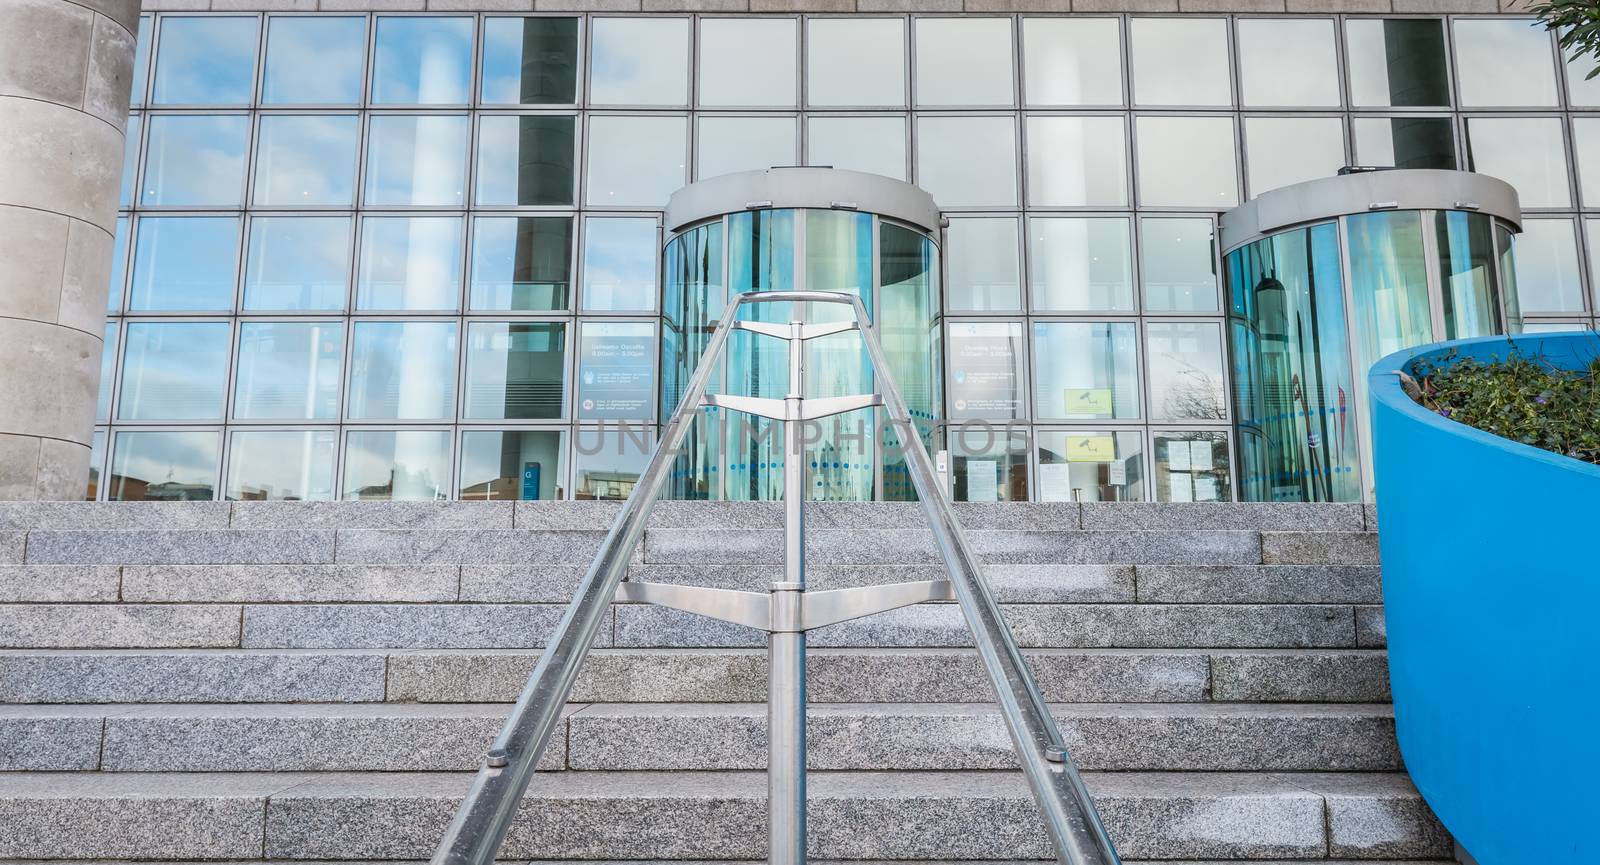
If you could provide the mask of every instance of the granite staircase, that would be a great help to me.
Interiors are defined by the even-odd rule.
[[[216,503],[0,503],[0,860],[411,861],[427,859],[614,514],[616,503]],[[1130,862],[1446,862],[1452,844],[1402,772],[1388,697],[1374,516],[1358,505],[1030,504],[960,505],[958,511],[1122,855]],[[615,604],[501,856],[507,860],[759,860],[765,855],[765,657],[763,634],[648,605]],[[1052,855],[955,605],[931,603],[815,631],[809,661],[810,853],[819,860],[1038,860]],[[782,573],[782,505],[661,502],[629,577],[760,590]],[[829,503],[807,506],[809,581],[815,589],[942,576],[930,536],[915,505]]]

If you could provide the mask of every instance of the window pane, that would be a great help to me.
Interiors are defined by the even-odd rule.
[[[931,193],[940,207],[1013,206],[1017,205],[1016,126],[1010,117],[925,117],[918,117],[918,184]]]
[[[1353,121],[1355,164],[1365,166],[1426,169],[1452,169],[1456,167],[1453,121],[1448,118],[1377,118],[1355,117]]]
[[[1585,243],[1588,254],[1590,283],[1594,294],[1593,303],[1595,309],[1600,309],[1600,219],[1592,218],[1584,218]]]
[[[1551,37],[1543,27],[1533,27],[1527,19],[1455,19],[1453,23],[1457,71],[1462,107],[1501,106],[1558,106]]]
[[[907,167],[906,122],[903,117],[836,117],[814,116],[808,119],[808,165],[823,166],[874,173],[902,180],[908,179]]]
[[[1022,21],[1024,48],[1024,95],[1028,105],[1122,105],[1121,41],[1118,18],[1027,18]]]
[[[348,416],[352,419],[394,419],[417,420],[450,419],[454,414],[457,343],[457,327],[454,322],[356,322],[353,329]]]
[[[1434,336],[1427,286],[1427,268],[1420,213],[1396,211],[1354,215],[1345,220],[1357,344],[1356,370],[1366,370],[1383,357],[1398,350],[1431,342]]]
[[[1008,218],[970,218],[952,219],[945,233],[946,256],[948,261],[951,311],[1013,311],[1021,308],[1018,244],[1018,220]]]
[[[380,104],[461,104],[469,101],[474,19],[464,17],[381,17],[377,19],[372,81],[372,102]]]
[[[257,19],[253,17],[162,17],[159,47],[151,100],[157,104],[182,105],[243,105],[251,102],[257,49]]]
[[[337,433],[332,430],[313,431],[240,431],[232,434],[225,498],[229,500],[288,500],[326,501],[334,499],[334,472],[337,453]]]
[[[1132,323],[1060,322],[1034,322],[1033,333],[1036,372],[1035,415],[1040,418],[1085,420],[1092,419],[1127,419],[1140,417],[1136,325]]]
[[[360,119],[353,115],[263,115],[260,124],[254,194],[254,203],[259,206],[287,206],[352,205],[354,200],[355,166]]]
[[[132,206],[137,173],[143,115],[129,115],[126,128],[119,203],[120,207],[127,208]]]
[[[1588,77],[1596,67],[1595,59],[1588,54],[1577,58],[1569,56],[1571,52],[1567,52],[1569,58],[1566,62],[1566,73],[1565,77],[1570,104],[1575,107],[1600,107],[1600,76]]]
[[[685,105],[688,101],[689,20],[685,18],[620,18],[599,17],[591,19],[593,35],[590,62],[590,103],[594,105]]]
[[[1029,497],[1027,478],[1027,436],[1025,430],[996,427],[975,428],[958,426],[949,430],[953,500],[975,502],[1026,501]]]
[[[575,116],[482,116],[479,132],[476,192],[478,205],[572,205],[575,199]]]
[[[1229,71],[1227,19],[1132,18],[1130,22],[1131,52],[1135,104],[1158,106],[1229,106],[1233,104]]]
[[[295,17],[273,16],[268,18],[268,34],[261,100],[266,104],[347,105],[361,103],[366,40],[365,36],[366,20],[361,17]]]
[[[579,392],[579,418],[584,420],[601,419],[627,419],[648,420],[654,416],[655,388],[655,325],[649,322],[612,322],[591,320],[580,323]]]
[[[100,478],[105,458],[108,431],[96,429],[92,435],[87,485],[84,499],[90,501],[98,500],[100,485]]]
[[[1512,118],[1489,118],[1476,117],[1467,119],[1468,169],[1503,179],[1516,187],[1523,208],[1567,207],[1571,205],[1561,119],[1552,117]]]
[[[100,375],[95,420],[101,423],[110,419],[111,402],[115,378],[118,332],[118,323],[113,321],[105,323],[103,331],[103,348],[100,369]]]
[[[947,323],[948,345],[950,417],[955,420],[976,419],[1003,419],[1024,418],[1022,362],[1022,325],[1018,322],[952,322]]]
[[[1150,389],[1150,413],[1154,420],[1225,420],[1228,415],[1223,376],[1223,357],[1220,326],[1214,323],[1150,322],[1146,324]]]
[[[239,238],[239,221],[237,217],[140,217],[129,308],[135,311],[224,311],[233,309]]]
[[[868,106],[901,107],[906,104],[905,45],[906,26],[903,19],[843,18],[813,18],[808,20],[807,75],[807,100],[811,106]]]
[[[464,500],[555,500],[563,497],[565,434],[556,430],[530,431],[466,431],[461,436],[461,475],[459,497]]]
[[[1238,29],[1242,99],[1244,105],[1270,107],[1337,106],[1341,104],[1335,43],[1334,22],[1330,19],[1308,19],[1300,20],[1239,18]]]
[[[205,501],[214,499],[220,439],[220,433],[213,431],[173,432],[137,432],[119,431],[116,436],[108,495],[109,501]]]
[[[1585,310],[1579,273],[1574,225],[1570,219],[1524,219],[1522,225],[1523,232],[1515,237],[1515,257],[1517,304],[1522,313],[1581,313]]]
[[[625,499],[631,494],[640,474],[648,462],[650,449],[653,445],[653,433],[647,428],[619,429],[609,426],[601,428],[579,428],[576,432],[577,441],[575,462],[574,497],[580,500],[604,499],[609,500]]]
[[[586,310],[613,311],[647,311],[656,309],[656,248],[658,240],[657,221],[653,218],[587,218],[585,222],[582,307]]]
[[[1139,501],[1143,499],[1142,484],[1143,475],[1142,434],[1136,431],[1042,430],[1037,433],[1039,445],[1039,501]]]
[[[1232,501],[1227,434],[1223,432],[1195,431],[1191,432],[1158,432],[1154,434],[1155,482],[1158,500],[1166,502]]]
[[[346,433],[345,473],[341,499],[378,500],[431,500],[447,498],[449,493],[450,461],[450,432],[442,430],[410,430],[405,431],[355,430]]]
[[[465,417],[476,419],[555,419],[565,416],[565,393],[566,325],[558,322],[532,322],[510,323],[471,323],[468,340]]]
[[[345,306],[351,251],[350,217],[256,217],[252,219],[245,279],[243,308],[247,310],[342,310]]]
[[[1583,205],[1590,208],[1600,207],[1600,118],[1588,117],[1573,117],[1572,124],[1574,153],[1580,185],[1580,194]]]
[[[1125,122],[1122,117],[1051,117],[1027,117],[1029,203],[1035,206],[1091,206],[1124,207],[1127,203]]]
[[[131,77],[131,85],[130,104],[137,106],[144,102],[149,66],[149,59],[153,26],[153,16],[144,15],[139,18],[137,31],[134,61]]]
[[[131,216],[124,214],[117,217],[112,254],[112,262],[108,285],[107,313],[114,315],[122,309],[126,269],[129,250],[129,240],[131,232]]]
[[[564,310],[568,308],[572,249],[572,217],[486,217],[475,220],[470,295],[470,308],[477,310],[510,310],[527,311]]]
[[[1213,252],[1213,227],[1210,218],[1141,218],[1141,270],[1144,286],[1145,309],[1153,311],[1218,311],[1217,283]]]
[[[696,177],[700,179],[736,172],[796,164],[797,133],[795,117],[726,117],[702,116],[698,121],[698,128]]]
[[[367,173],[364,198],[367,206],[386,205],[443,206],[464,204],[469,117],[461,116],[378,115],[370,118]]]
[[[1223,210],[1238,203],[1233,120],[1220,117],[1167,117],[1143,116],[1136,119],[1137,163],[1140,204],[1147,206],[1176,206],[1210,210]]]
[[[516,17],[485,17],[484,32],[481,102],[493,104],[571,104],[576,102],[576,83],[579,69],[577,46],[578,18]]]
[[[961,17],[957,18],[915,18],[916,102],[918,106],[1008,106],[1014,104],[1011,20],[1006,18]]]
[[[461,245],[462,219],[455,217],[367,217],[363,221],[356,301],[357,310],[453,310],[458,308],[461,277]]]
[[[136,322],[127,324],[118,415],[122,420],[210,420],[223,418],[225,384],[227,375],[230,327],[227,323],[152,323]]]
[[[1437,19],[1351,19],[1345,23],[1349,83],[1353,105],[1362,107],[1415,106],[1448,106],[1450,102],[1442,22]]]
[[[587,201],[589,205],[664,207],[670,194],[686,183],[686,118],[679,116],[592,116],[589,121],[589,157],[587,171]],[[638,146],[643,141],[651,142],[649,149]]]
[[[1269,190],[1308,180],[1334,176],[1345,163],[1342,119],[1329,117],[1304,118],[1276,117],[1251,117],[1244,120],[1249,196],[1253,197]]]
[[[700,20],[700,47],[699,102],[705,106],[793,106],[797,104],[797,20],[792,18],[705,18]]]
[[[1133,287],[1129,222],[1126,218],[1029,218],[1029,266],[1033,311],[1131,311],[1135,308]]]
[[[240,206],[242,202],[249,132],[249,118],[242,115],[154,115],[149,117],[149,129],[141,204],[155,206]]]
[[[338,391],[343,353],[344,326],[337,322],[243,322],[240,326],[234,417],[245,420],[333,420],[338,418]]]

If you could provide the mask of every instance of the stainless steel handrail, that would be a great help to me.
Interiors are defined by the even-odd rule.
[[[624,578],[631,555],[643,533],[650,510],[700,406],[742,304],[780,302],[845,304],[852,308],[881,391],[883,405],[899,432],[907,467],[949,573],[951,589],[964,614],[1020,762],[1062,865],[1120,865],[1119,859],[1056,726],[947,499],[940,488],[937,473],[901,395],[862,301],[853,295],[822,291],[778,291],[741,294],[728,301],[696,370],[637,483],[582,581],[433,857],[433,865],[492,865],[541,755],[569,697],[579,669]],[[787,466],[797,455],[785,457],[791,570],[801,557],[798,472]],[[803,755],[797,761],[800,797],[799,850],[783,851],[785,862],[803,858]],[[800,419],[800,394],[790,393],[785,411],[790,419]],[[802,352],[790,341],[791,383]],[[801,325],[795,324],[792,339],[801,339]],[[803,685],[798,710],[804,723]],[[787,591],[804,598],[789,582]]]

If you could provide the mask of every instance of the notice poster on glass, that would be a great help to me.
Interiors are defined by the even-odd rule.
[[[1195,502],[1194,487],[1189,474],[1169,474],[1169,502]]]
[[[1045,501],[1072,501],[1070,463],[1061,463],[1040,463],[1039,468],[1040,500]]]
[[[1168,470],[1175,472],[1186,472],[1191,470],[1191,460],[1192,452],[1189,442],[1179,441],[1172,441],[1167,444]]]
[[[654,327],[646,322],[606,322],[586,321],[581,326],[579,386],[579,417],[583,419],[647,419],[651,417],[655,392]]]
[[[950,351],[952,416],[956,418],[987,418],[1008,419],[1022,416],[1019,368],[1021,329],[1019,324],[1004,322],[973,322],[950,325]]]
[[[1110,462],[1116,459],[1116,440],[1113,435],[1099,434],[1069,434],[1066,439],[1066,459],[1071,462]]]
[[[1213,442],[1209,439],[1202,439],[1189,442],[1192,471],[1210,471],[1214,470],[1213,453]],[[1174,443],[1174,447],[1181,446],[1182,443]]]
[[[1194,487],[1194,501],[1219,501],[1219,488],[1217,479],[1213,476],[1207,475],[1205,476],[1195,476],[1193,481]]]
[[[1125,461],[1119,460],[1108,464],[1107,469],[1107,485],[1118,487],[1127,485],[1127,467]]]
[[[998,462],[993,460],[977,460],[969,459],[966,464],[967,470],[967,501],[976,502],[998,502]]]

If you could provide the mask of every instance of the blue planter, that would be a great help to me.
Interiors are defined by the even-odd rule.
[[[1391,678],[1400,748],[1417,788],[1464,849],[1483,865],[1591,865],[1600,861],[1600,558],[1600,467],[1500,438],[1448,420],[1411,401],[1401,390],[1396,373],[1420,358],[1438,359],[1452,347],[1465,357],[1487,359],[1509,355],[1508,338],[1494,337],[1420,347],[1387,356],[1370,371],[1376,486]],[[1512,337],[1523,354],[1543,355],[1558,366],[1575,369],[1600,353],[1600,337],[1590,333]]]

